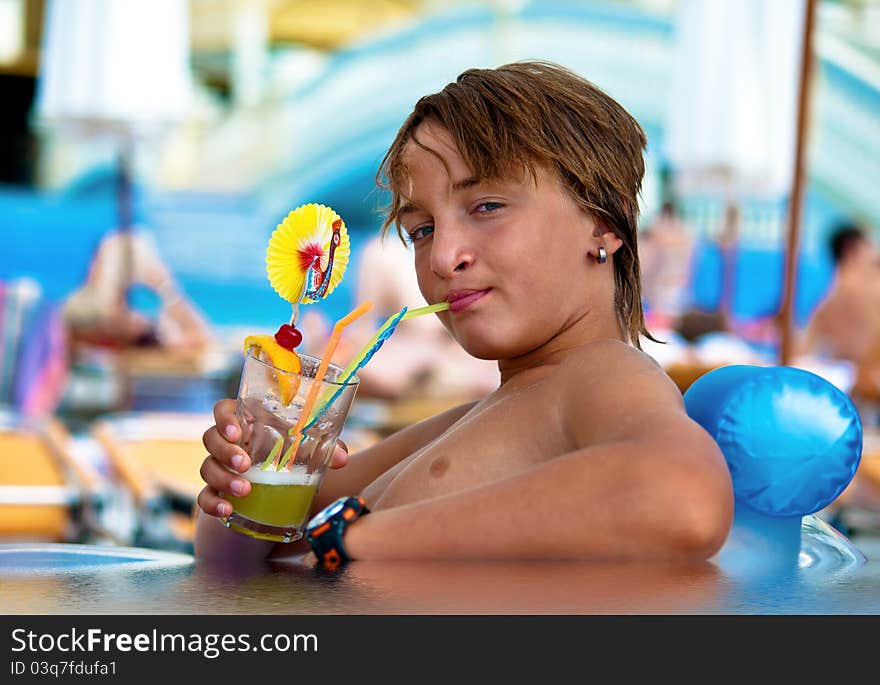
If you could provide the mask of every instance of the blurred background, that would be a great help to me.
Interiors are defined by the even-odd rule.
[[[237,392],[243,335],[274,332],[291,312],[267,283],[264,260],[269,235],[288,211],[308,201],[330,205],[344,218],[351,234],[352,258],[346,277],[332,295],[303,314],[304,350],[319,354],[331,324],[367,297],[378,303],[376,314],[338,353],[340,362],[393,310],[422,304],[406,250],[393,235],[377,240],[386,195],[374,184],[378,163],[418,97],[438,90],[467,68],[495,66],[520,59],[545,59],[570,67],[607,91],[636,116],[649,137],[639,236],[648,327],[662,343],[643,342],[683,390],[700,374],[723,363],[790,364],[812,369],[851,395],[866,422],[865,452],[857,479],[826,516],[851,535],[880,531],[877,419],[880,399],[880,264],[873,248],[880,212],[880,0],[549,0],[440,1],[436,0],[0,0],[0,440],[0,540],[80,541],[190,550],[202,433],[211,423],[211,405]],[[355,449],[400,427],[492,389],[493,365],[463,357],[434,321],[400,329],[372,361],[343,436]]]

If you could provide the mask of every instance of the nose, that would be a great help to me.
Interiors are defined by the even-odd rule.
[[[431,245],[430,265],[432,272],[438,276],[447,279],[469,268],[475,262],[475,249],[467,237],[467,233],[461,225],[448,222],[441,226],[436,225]]]

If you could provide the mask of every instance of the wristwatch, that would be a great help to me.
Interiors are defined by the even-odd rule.
[[[343,543],[343,537],[347,526],[369,511],[361,497],[342,497],[333,502],[316,514],[309,522],[306,527],[306,539],[317,557],[321,566],[327,570],[335,570],[350,560]]]

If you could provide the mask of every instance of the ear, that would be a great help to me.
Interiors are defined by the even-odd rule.
[[[590,254],[594,256],[598,256],[598,249],[600,245],[604,246],[608,256],[617,252],[624,243],[601,219],[595,219],[595,227],[593,232],[593,236],[595,240],[591,247]]]

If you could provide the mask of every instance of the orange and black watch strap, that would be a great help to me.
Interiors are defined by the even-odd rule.
[[[351,559],[345,548],[343,540],[346,528],[361,516],[370,512],[364,501],[361,497],[344,497],[335,501],[316,514],[306,527],[306,539],[319,561],[321,567],[327,570],[335,570]]]

